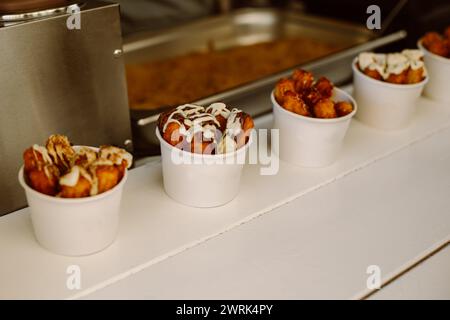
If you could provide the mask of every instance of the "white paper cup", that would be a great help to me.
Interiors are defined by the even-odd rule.
[[[321,119],[303,116],[296,114],[285,109],[278,104],[272,91],[271,100],[273,105],[274,123],[274,128],[279,130],[279,155],[280,159],[293,164],[308,167],[323,167],[332,164],[337,158],[352,117],[354,116],[357,110],[357,105],[353,98],[346,92],[334,87],[332,100],[337,101],[345,101],[350,102],[353,106],[353,111],[346,116],[332,119]]]
[[[23,166],[19,172],[19,182],[25,191],[27,200],[31,213],[32,222],[36,238],[43,247],[57,254],[69,256],[82,256],[98,252],[104,249],[114,242],[118,231],[120,206],[123,187],[127,179],[127,170],[120,182],[112,189],[95,196],[74,199],[53,197],[41,193],[28,186],[24,178]]]
[[[419,40],[418,45],[419,49],[424,53],[424,60],[428,73],[429,81],[425,87],[424,91],[424,95],[429,98],[437,101],[446,102],[450,102],[450,84],[450,59],[437,55],[427,50],[422,44],[421,40]]]
[[[161,136],[157,127],[156,130],[156,135],[160,142],[161,150],[164,188],[167,194],[176,201],[183,204],[194,207],[214,207],[223,205],[229,202],[235,198],[239,192],[241,175],[245,161],[247,149],[251,143],[251,140],[243,147],[236,151],[231,153],[216,155],[206,155],[193,153],[181,150],[167,143]]]
[[[427,81],[428,77],[416,84],[394,84],[377,80],[370,77],[361,72],[357,65],[357,58],[355,58],[352,65],[354,78],[353,81],[354,88],[353,95],[358,104],[359,108],[356,118],[362,122],[377,129],[388,130],[395,130],[402,129],[408,126],[416,111],[417,100],[420,96]]]

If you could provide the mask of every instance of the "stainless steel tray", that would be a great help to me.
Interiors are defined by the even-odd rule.
[[[364,27],[319,17],[311,16],[296,12],[289,12],[272,9],[242,9],[227,15],[210,18],[160,33],[144,33],[127,37],[124,42],[125,63],[136,63],[162,59],[197,51],[205,51],[212,46],[219,50],[241,45],[247,45],[289,37],[302,36],[318,40],[325,43],[340,45],[349,48],[340,52],[303,64],[302,67],[327,76],[337,83],[351,77],[351,68],[346,65],[358,52],[371,49],[404,38],[406,33],[402,32],[375,40],[375,35]],[[227,91],[221,92],[194,102],[204,104],[214,101],[234,102],[251,94],[265,92],[269,90],[279,78],[291,74],[292,68]],[[131,117],[133,122],[135,146],[140,149],[157,145],[154,135],[154,122],[158,119],[160,110],[131,110]],[[254,116],[271,110],[270,104],[261,105],[257,108],[252,107],[248,108],[243,104],[238,105]]]

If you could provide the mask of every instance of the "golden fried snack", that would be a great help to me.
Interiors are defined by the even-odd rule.
[[[33,147],[26,149],[23,155],[24,161],[24,172],[27,183],[34,189],[42,193],[49,195],[66,198],[79,198],[93,196],[110,189],[117,185],[123,177],[126,171],[132,164],[132,155],[120,148],[112,146],[101,146],[97,151],[92,148],[84,147],[77,148],[75,152],[66,136],[53,135],[47,140],[46,147],[35,145]]]
[[[444,40],[440,40],[442,41],[437,41],[430,44],[427,48],[429,51],[435,54],[440,56],[447,57],[449,54],[449,48]]]
[[[23,155],[24,165],[24,171],[25,179],[33,189],[42,193],[49,195],[56,195],[58,191],[58,181],[60,173],[58,167],[52,164],[51,160],[46,152],[45,148],[37,146],[33,146],[25,150]]]
[[[287,92],[285,96],[285,99],[283,104],[281,105],[287,110],[303,116],[311,116],[307,106],[300,96],[299,94],[291,92]]]
[[[314,86],[323,98],[329,98],[332,96],[333,88],[334,87],[330,80],[324,77],[322,77],[317,80],[317,81],[314,85]]]
[[[87,171],[82,167],[78,166],[74,166],[67,174],[61,177],[59,182],[61,187],[61,192],[60,190],[59,196],[65,198],[78,198],[87,197],[91,195],[92,185],[92,179]]]
[[[96,176],[93,178],[97,180],[97,193],[100,194],[109,190],[116,186],[120,180],[120,170],[116,166],[110,165],[98,165],[93,169],[92,174]]]
[[[175,122],[170,122],[165,128],[165,132],[163,133],[163,137],[165,141],[166,141],[173,146],[179,145],[183,140],[183,136],[180,133],[180,124]]]
[[[316,103],[313,108],[315,116],[318,118],[325,118],[329,119],[332,118],[336,118],[337,116],[333,101],[330,99],[323,99]]]
[[[392,83],[395,84],[405,84],[407,81],[407,77],[408,69],[405,70],[398,74],[390,73],[388,77],[386,78],[386,82]]]
[[[40,192],[44,194],[53,196],[57,194],[59,186],[58,183],[58,179],[59,171],[57,167],[53,165],[45,165],[42,169],[38,169],[32,170],[28,172],[28,182],[31,187],[35,190]]]
[[[295,83],[295,89],[297,92],[309,89],[313,86],[314,81],[314,77],[312,73],[301,69],[296,69],[293,74],[292,77]]]
[[[251,116],[247,114],[242,112],[241,114],[240,121],[242,130],[241,131],[236,137],[236,144],[237,144],[236,148],[238,149],[245,145],[248,141],[251,134],[252,129],[254,128],[254,124],[253,120]]]
[[[294,92],[295,94],[295,83],[292,79],[288,79],[284,78],[279,80],[275,87],[275,91],[274,93],[276,100],[279,104],[283,104],[286,92]]]
[[[336,111],[336,113],[338,117],[342,117],[347,115],[351,113],[353,111],[353,107],[351,103],[344,101],[342,101],[335,104],[334,107]]]
[[[311,89],[306,90],[301,93],[301,97],[305,102],[307,105],[309,111],[313,105],[314,106],[317,103],[323,98],[320,92],[314,87],[309,88]]]
[[[429,32],[425,34],[422,38],[422,43],[424,46],[426,48],[431,52],[440,56],[446,57],[448,56],[450,52],[450,48],[448,45],[448,41],[445,41],[449,39],[448,34],[450,31],[448,31],[449,27],[445,31],[445,38],[436,32]]]
[[[72,147],[67,137],[63,135],[51,135],[48,139],[46,143],[46,148],[55,165],[59,168],[60,172],[65,173],[70,168],[72,160],[75,154],[75,152]]]
[[[421,82],[425,77],[424,70],[423,66],[422,68],[417,69],[409,68],[407,72],[406,79],[406,83],[408,84],[412,84]]]
[[[434,43],[442,41],[442,38],[440,34],[436,32],[427,32],[422,38],[422,44],[427,48]]]
[[[365,68],[366,69],[362,70],[364,74],[365,74],[370,77],[377,80],[383,80],[383,76],[376,70],[375,69]]]
[[[207,154],[221,153],[230,146],[234,148],[244,145],[248,140],[248,136],[244,133],[249,126],[253,127],[253,122],[249,115],[236,108],[229,110],[224,103],[214,103],[206,108],[195,105],[183,105],[173,109],[161,115],[158,120],[158,128],[163,139],[172,145],[180,149],[194,153]],[[233,145],[222,143],[225,138],[237,141]]]

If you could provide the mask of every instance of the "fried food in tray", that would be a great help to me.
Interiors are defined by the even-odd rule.
[[[139,64],[130,64],[126,66],[126,70],[129,100],[130,109],[155,109],[166,106],[175,106],[198,100],[205,97],[251,82],[297,65],[336,52],[344,47],[326,44],[309,38],[298,37],[251,45],[241,46],[219,51],[213,50],[207,52],[193,53],[157,61]]]
[[[74,148],[66,136],[60,135],[51,135],[44,146],[35,145],[25,150],[23,155],[24,163],[24,171],[25,179],[30,186],[37,191],[47,195],[65,198],[79,198],[93,196],[108,191],[114,187],[120,182],[124,175],[126,170],[132,165],[132,156],[124,150],[113,146],[102,146],[97,150],[86,147],[80,147]]]
[[[280,79],[276,85],[274,91],[274,96],[276,100],[284,109],[303,116],[317,118],[329,119],[346,116],[353,111],[353,107],[351,103],[343,101],[339,102],[333,102],[332,95],[334,86],[328,78],[322,76],[316,82],[312,73],[304,70],[299,69],[294,71],[291,78]]]
[[[168,111],[161,114],[158,120],[158,129],[163,139],[171,145],[188,152],[202,154],[221,154],[233,152],[241,148],[248,142],[251,131],[254,126],[251,116],[236,108],[230,109],[223,103],[214,103],[207,107],[190,104],[185,104]]]
[[[424,47],[429,51],[435,54],[446,58],[450,58],[450,26],[448,26],[442,35],[436,32],[429,32],[424,35],[421,40]]]
[[[366,52],[359,54],[357,61],[358,67],[363,73],[372,78],[377,80],[395,84],[414,84],[423,81],[426,77],[426,71],[423,59],[423,54],[420,50],[410,49],[405,49],[400,53],[378,54],[370,52]]]

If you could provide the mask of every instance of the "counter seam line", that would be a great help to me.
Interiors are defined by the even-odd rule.
[[[395,271],[391,272],[382,283],[380,289],[367,289],[363,291],[351,298],[351,300],[366,300],[387,287],[395,281],[401,278],[405,275],[412,271],[432,257],[446,248],[450,243],[450,237],[446,237],[443,241],[440,241],[428,248],[424,253],[417,256],[412,259],[410,263],[406,263]]]
[[[207,242],[253,220],[269,213],[302,197],[307,194],[318,190],[324,187],[374,164],[389,157],[394,154],[406,149],[411,146],[426,140],[434,136],[440,132],[450,128],[450,123],[445,124],[409,142],[392,149],[378,156],[364,162],[336,176],[287,198],[246,217],[228,226],[221,230],[191,242],[141,264],[131,268],[103,281],[65,299],[71,300],[78,299],[94,293],[125,279],[150,267],[184,252],[199,245]]]

